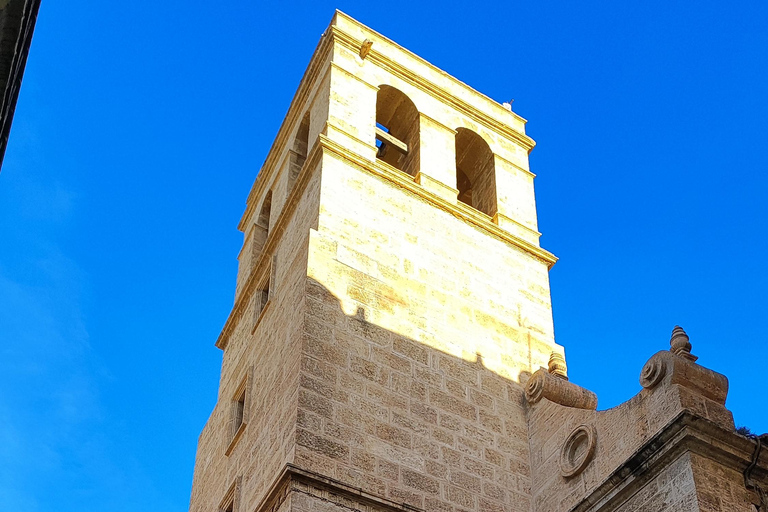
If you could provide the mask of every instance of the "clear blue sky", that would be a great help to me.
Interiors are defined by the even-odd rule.
[[[36,511],[187,510],[197,437],[216,399],[221,355],[213,345],[232,304],[241,234],[235,230],[248,192],[320,36],[336,6],[498,101],[515,99],[514,110],[529,120],[528,132],[538,143],[532,154],[543,246],[562,258],[551,272],[557,342],[566,347],[571,379],[597,392],[601,408],[616,405],[637,393],[640,368],[653,353],[666,348],[674,324],[687,329],[700,363],[730,377],[729,403],[738,424],[768,432],[766,405],[768,202],[768,6],[765,2],[504,2],[494,3],[344,2],[92,2],[43,1],[0,181],[0,509]]]

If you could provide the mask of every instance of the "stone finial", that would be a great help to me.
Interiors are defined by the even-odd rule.
[[[563,355],[557,352],[552,352],[549,359],[548,366],[548,372],[558,377],[568,380],[567,373],[567,366]]]
[[[691,350],[692,346],[686,333],[680,326],[675,326],[672,332],[670,343],[670,351],[677,355],[694,362],[699,358],[691,354]]]

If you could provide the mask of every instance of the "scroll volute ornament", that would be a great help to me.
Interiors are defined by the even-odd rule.
[[[666,367],[664,357],[660,357],[656,354],[648,360],[642,368],[639,381],[644,388],[651,389],[661,382],[666,373]]]

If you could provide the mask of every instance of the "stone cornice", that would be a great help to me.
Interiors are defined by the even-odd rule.
[[[292,493],[298,492],[355,512],[422,512],[422,509],[369,493],[359,488],[348,485],[343,482],[297,466],[287,463],[272,484],[264,497],[253,512],[276,512],[288,497]]]
[[[494,152],[494,157],[515,168],[528,175],[532,178],[536,178],[536,174],[527,169],[526,169],[515,163],[495,153]]]
[[[471,119],[508,138],[514,140],[529,152],[534,148],[535,142],[528,136],[515,130],[510,126],[488,116],[479,114],[476,109],[450,92],[376,50],[374,45],[369,52],[366,58],[394,75],[419,88],[444,103],[448,104]],[[488,101],[495,108],[502,109],[506,114],[510,114],[501,105],[457,79],[449,75],[428,62],[405,49],[383,36],[360,24],[348,16],[343,15],[363,29],[367,30],[423,63],[424,65],[448,78],[457,85]],[[329,29],[333,39],[351,51],[357,52],[363,42],[333,24]]]
[[[308,67],[303,76],[291,102],[287,113],[279,129],[274,141],[247,197],[246,208],[238,225],[238,229],[244,232],[246,228],[245,222],[251,215],[256,207],[256,199],[262,196],[269,179],[276,168],[282,149],[288,145],[288,137],[292,133],[295,123],[299,122],[300,110],[297,106],[307,101],[313,85],[318,81],[318,77],[321,73],[326,74],[330,71],[330,65],[324,71],[326,60],[332,47],[331,40],[325,32],[321,38],[310,60]]]
[[[609,512],[617,509],[641,487],[687,451],[712,459],[729,468],[743,472],[749,463],[754,449],[754,441],[725,429],[706,419],[694,415],[687,411],[683,411],[671,421],[658,433],[646,442],[602,483],[577,505],[570,512]],[[768,454],[763,454],[758,467],[764,475],[768,470]]]

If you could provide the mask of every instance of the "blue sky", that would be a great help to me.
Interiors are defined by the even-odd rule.
[[[0,180],[0,508],[33,511],[187,509],[197,437],[215,401],[221,359],[214,342],[232,304],[241,235],[236,230],[245,199],[320,36],[336,6],[498,101],[514,100],[514,110],[529,120],[528,132],[538,143],[532,154],[543,246],[562,258],[550,273],[557,341],[566,347],[571,379],[598,393],[601,409],[615,405],[637,393],[640,368],[653,353],[666,348],[673,325],[686,327],[700,363],[730,377],[729,405],[738,423],[758,432],[768,431],[765,397],[768,218],[768,4],[761,2],[514,2],[430,5],[416,2],[263,3],[253,2],[73,2],[43,2]]]

